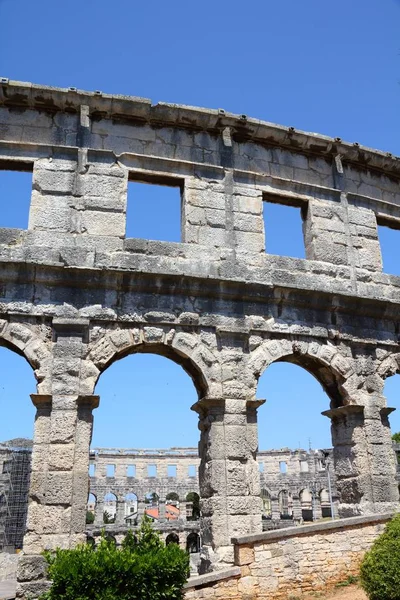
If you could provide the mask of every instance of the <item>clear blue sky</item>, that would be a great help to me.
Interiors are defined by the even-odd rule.
[[[317,0],[251,0],[245,3],[225,0],[133,2],[129,0],[69,0],[67,4],[45,0],[0,0],[0,76],[43,84],[149,97],[154,102],[163,101],[219,108],[360,143],[400,155],[400,2],[393,0],[337,0],[334,4]],[[178,366],[163,358],[146,355],[130,357],[112,366],[101,378],[97,390],[102,396],[102,405],[96,412],[94,439],[95,445],[145,446],[194,445],[198,442],[197,417],[188,409],[196,397],[191,381]],[[260,383],[258,396],[267,398],[267,404],[260,411],[260,448],[309,446],[320,447],[330,445],[329,420],[318,415],[329,406],[319,384],[308,374],[292,365],[276,364],[266,372]],[[33,413],[28,395],[36,390],[30,368],[20,357],[0,349],[0,439],[31,434]],[[161,198],[153,198],[147,187],[132,186],[129,198],[128,235],[179,240],[178,213],[173,189]],[[0,175],[0,198],[8,207],[0,213],[0,226],[27,227],[30,178]],[[303,252],[298,219],[291,219],[293,230],[285,239],[274,235],[282,206],[267,214],[267,251],[298,256]],[[400,232],[381,231],[386,272],[400,274],[397,258]],[[398,375],[386,383],[389,404],[400,408]],[[393,429],[400,430],[400,417],[392,417]],[[152,201],[151,224],[145,208]]]

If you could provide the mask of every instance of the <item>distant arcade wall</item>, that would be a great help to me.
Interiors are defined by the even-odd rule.
[[[46,585],[42,577],[32,580],[32,572],[38,573],[43,548],[70,547],[84,540],[92,414],[100,402],[94,388],[102,372],[115,361],[133,352],[154,352],[176,361],[191,376],[199,396],[193,408],[199,415],[199,480],[202,512],[201,535],[214,569],[234,562],[232,539],[262,532],[262,503],[257,458],[257,411],[264,401],[256,397],[259,377],[274,361],[288,361],[303,367],[318,379],[331,402],[324,414],[330,419],[340,516],[355,516],[390,512],[398,506],[395,460],[391,445],[388,407],[383,392],[385,378],[399,372],[400,278],[383,274],[377,224],[400,228],[400,160],[392,155],[334,139],[216,110],[153,103],[145,99],[39,86],[0,78],[0,169],[31,171],[33,178],[28,230],[0,229],[0,342],[28,360],[39,382],[31,397],[37,409],[27,527],[19,575],[18,596],[39,595]],[[128,180],[177,187],[181,197],[181,243],[125,238]],[[268,221],[264,228],[263,209],[267,201],[301,208],[306,259],[267,255]]]

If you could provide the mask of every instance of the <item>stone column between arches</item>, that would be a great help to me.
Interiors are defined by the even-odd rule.
[[[92,432],[92,410],[98,406],[99,396],[65,396],[32,394],[31,398],[37,409],[33,442],[32,465],[26,533],[24,539],[23,553],[19,561],[17,594],[18,598],[38,597],[46,588],[45,571],[45,563],[42,554],[44,549],[70,548],[81,542],[85,542],[86,511],[89,483],[88,471],[89,465],[89,449]]]
[[[321,413],[330,418],[332,435],[334,464],[339,501],[338,513],[340,517],[385,513],[398,510],[399,495],[396,480],[396,463],[392,445],[388,414],[394,409],[386,408],[385,397],[367,394],[362,399],[364,404],[351,404]]]
[[[201,433],[199,445],[200,464],[199,471],[199,482],[201,501],[201,534],[204,551],[202,562],[202,571],[233,563],[234,559],[231,537],[262,532],[260,482],[256,454],[258,447],[257,418],[257,409],[265,400],[255,400],[215,398],[203,398],[192,407],[199,415],[199,428]]]

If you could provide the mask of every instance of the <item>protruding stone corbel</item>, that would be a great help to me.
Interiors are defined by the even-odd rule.
[[[204,416],[206,414],[210,412],[221,412],[221,409],[225,409],[225,398],[217,398],[206,397],[199,399],[196,403],[191,406],[191,410],[197,412],[200,416]]]
[[[224,412],[226,403],[226,398],[220,398],[204,397],[197,402],[191,406],[191,410],[196,412],[202,416],[213,412],[218,413]],[[256,410],[267,401],[264,399],[242,399],[243,403],[247,410]]]
[[[98,408],[99,404],[100,396],[98,395],[82,395],[77,397],[77,405],[81,408],[85,408],[91,410]]]
[[[336,419],[345,418],[352,415],[358,414],[363,415],[364,411],[364,406],[358,405],[347,405],[340,407],[321,412],[321,414],[328,417],[332,419]]]
[[[380,409],[380,413],[381,417],[386,417],[388,416],[396,410],[396,408],[390,407],[385,407]]]
[[[32,401],[34,405],[37,409],[51,409],[52,407],[52,395],[44,394],[31,394],[30,396]]]

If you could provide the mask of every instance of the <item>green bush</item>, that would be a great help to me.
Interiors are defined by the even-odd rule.
[[[387,524],[385,530],[374,542],[369,552],[366,553],[361,565],[361,584],[368,596],[369,600],[400,600],[400,514],[398,514]]]
[[[149,519],[145,518],[136,538],[130,531],[126,536],[120,549],[104,538],[96,548],[86,544],[71,550],[58,550],[54,553],[46,552],[45,556],[48,563],[48,576],[52,583],[50,590],[41,596],[41,600],[181,600],[183,596],[182,588],[189,575],[189,555],[175,544],[165,546],[158,534],[152,529]]]

